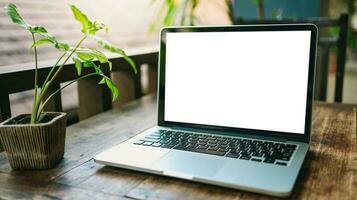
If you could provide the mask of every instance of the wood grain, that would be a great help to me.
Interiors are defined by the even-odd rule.
[[[102,151],[133,136],[141,131],[154,125],[156,118],[156,112],[155,95],[150,95],[128,104],[119,109],[100,114],[67,128],[66,152],[63,160],[55,169],[42,171],[24,172],[15,172],[8,168],[6,157],[0,153],[0,197],[11,199],[22,197],[26,198],[101,199],[121,198],[140,199],[266,199],[274,199],[274,198],[262,195],[171,178],[109,167],[93,162],[92,157]],[[314,107],[311,144],[311,148],[304,164],[293,193],[290,199],[357,199],[357,188],[356,105],[316,103]]]
[[[96,191],[84,190],[77,188],[40,180],[36,180],[20,177],[15,178],[11,175],[0,173],[0,198],[3,199],[109,199],[124,199],[117,196],[111,195]]]

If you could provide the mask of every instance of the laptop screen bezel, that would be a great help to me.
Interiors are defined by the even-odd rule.
[[[233,133],[258,136],[300,141],[309,142],[311,131],[312,107],[313,101],[314,79],[316,56],[317,36],[318,30],[316,26],[312,24],[289,24],[281,25],[283,24],[274,25],[268,24],[270,25],[246,25],[224,26],[219,26],[171,27],[166,27],[161,30],[160,37],[159,68],[158,66],[158,126],[169,127],[176,127],[201,130],[212,130],[222,133]],[[166,47],[166,33],[185,32],[237,32],[237,31],[241,32],[246,31],[311,31],[309,62],[307,93],[304,134],[273,131],[251,129],[232,127],[217,126],[211,125],[187,123],[180,122],[166,121],[164,120],[165,106],[165,81]]]

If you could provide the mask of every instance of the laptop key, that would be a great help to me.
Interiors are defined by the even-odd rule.
[[[142,141],[147,142],[154,142],[152,143],[158,142],[161,140],[159,139],[155,139],[146,138],[142,139]]]
[[[228,149],[223,148],[219,148],[218,151],[221,152],[228,152]]]
[[[219,149],[216,147],[208,147],[207,150],[213,151],[217,151]]]
[[[171,144],[164,144],[160,146],[163,148],[169,148],[169,149],[175,146]]]
[[[179,146],[177,146],[172,149],[174,149],[187,151],[201,153],[214,155],[221,156],[225,155],[225,152],[213,151],[205,149],[190,148]]]
[[[248,160],[252,157],[250,156],[240,156],[239,159]]]
[[[263,160],[255,158],[251,158],[251,161],[261,162]]]
[[[251,155],[250,153],[243,151],[241,153],[242,156],[247,157]]]
[[[219,148],[227,148],[229,146],[227,145],[218,144]]]
[[[218,141],[213,139],[209,139],[208,142],[209,143],[217,143]]]
[[[154,143],[152,142],[145,141],[141,144],[146,146],[150,146]]]
[[[140,140],[135,142],[132,144],[140,145],[145,141]]]
[[[254,152],[253,152],[252,156],[258,157],[262,157],[264,155],[262,153]]]
[[[154,143],[150,146],[156,147],[160,147],[162,145],[159,143]]]
[[[157,133],[153,134],[149,134],[148,136],[145,137],[159,138],[161,137],[161,134],[155,134]]]
[[[289,149],[296,149],[296,145],[288,144],[285,146]]]
[[[197,149],[207,149],[207,146],[201,145],[200,145],[195,148]]]
[[[268,158],[264,158],[266,159],[262,162],[266,163],[270,163],[273,164],[275,161],[275,159],[273,158],[266,157]]]
[[[237,158],[239,157],[239,154],[233,153],[228,153],[226,156],[226,157]]]
[[[190,148],[196,148],[198,146],[195,144],[189,144],[185,147]]]
[[[194,149],[198,151],[194,151],[196,152],[208,154],[220,156],[223,156],[227,153],[225,152],[214,151],[203,149]]]
[[[216,147],[217,145],[218,144],[208,143],[207,146],[212,147]]]
[[[287,166],[287,163],[283,162],[277,162],[274,164],[280,165]]]
[[[277,158],[278,160],[289,161],[290,159],[290,157],[282,156]]]

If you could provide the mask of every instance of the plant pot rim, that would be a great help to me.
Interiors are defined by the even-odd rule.
[[[32,115],[30,114],[19,114],[6,120],[1,123],[0,122],[0,127],[27,127],[31,126],[34,127],[43,126],[47,126],[51,124],[59,119],[63,117],[68,114],[62,112],[44,112],[44,114],[57,114],[59,115],[53,118],[53,119],[48,122],[35,124],[5,124],[7,123],[11,120],[22,115]]]

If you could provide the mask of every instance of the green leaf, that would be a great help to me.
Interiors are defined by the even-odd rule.
[[[105,63],[109,62],[109,61],[106,55],[103,53],[95,49],[79,48],[78,47],[75,53],[79,56],[77,57],[81,58],[83,60],[91,60],[96,59],[101,63]]]
[[[53,40],[52,40],[48,38],[42,38],[36,41],[36,42],[32,44],[32,47],[38,46],[44,44],[53,44],[54,43]]]
[[[70,7],[74,16],[76,20],[80,22],[82,25],[82,30],[80,30],[84,33],[88,33],[92,25],[92,23],[85,14],[80,11],[76,6],[72,5],[70,5]]]
[[[111,72],[112,68],[112,62],[110,62],[106,55],[103,53],[95,49],[77,48],[76,52],[74,54],[79,58],[84,61],[88,61],[89,62],[84,62],[84,67],[98,67],[92,62],[95,58],[96,59],[101,63],[108,63],[109,69]]]
[[[47,30],[42,26],[34,26],[29,24],[25,22],[21,15],[19,13],[15,4],[9,3],[5,8],[7,12],[8,16],[9,16],[13,23],[17,24],[25,28],[31,32],[32,33],[39,33],[39,34],[43,33],[47,33]]]
[[[77,71],[78,76],[82,75],[81,74],[82,68],[82,64],[81,60],[76,57],[72,57],[72,58],[75,63],[75,67]]]
[[[100,63],[107,63],[108,61],[108,57],[107,59],[106,55],[99,51],[94,49],[90,49],[90,51],[94,57],[98,59]]]
[[[83,66],[84,67],[97,67],[97,65],[92,61],[84,61]]]
[[[112,95],[112,101],[115,101],[119,95],[119,91],[118,89],[112,80],[108,78],[105,78],[105,82],[107,86],[111,91]]]
[[[108,63],[107,61],[109,68],[109,70],[112,71],[112,62],[108,60]]]
[[[97,84],[105,84],[106,83],[105,78],[102,78],[100,82]]]
[[[35,42],[32,46],[33,47],[45,44],[54,44],[54,47],[60,50],[67,51],[69,50],[69,45],[67,44],[58,42],[56,38],[52,36],[47,33],[40,33],[41,37],[42,36],[44,37],[40,39]]]
[[[103,29],[107,32],[108,31],[108,27],[104,24],[99,22],[93,21],[95,22],[90,21],[86,15],[75,6],[74,5],[70,5],[72,12],[76,20],[80,22],[82,26],[82,30],[81,31],[86,34],[95,35],[98,31]]]
[[[81,58],[83,60],[90,61],[94,59],[94,57],[91,53],[83,51],[77,51],[76,53],[80,59]]]
[[[106,76],[102,73],[98,73],[102,78],[100,82],[99,83],[99,84],[103,84],[105,83],[110,90],[112,94],[112,101],[114,101],[118,98],[119,94],[119,90],[112,80]]]
[[[90,35],[90,37],[94,39],[100,45],[104,48],[111,52],[116,53],[120,55],[129,63],[133,70],[134,70],[135,74],[137,74],[137,70],[136,66],[134,62],[131,58],[126,55],[125,51],[121,49],[116,47],[110,43],[99,37],[98,36]]]
[[[94,21],[96,22],[93,22],[89,32],[89,34],[95,35],[97,31],[104,29],[104,30],[107,34],[109,28],[105,24],[98,22]]]
[[[27,29],[31,26],[30,25],[26,23],[22,17],[18,12],[17,8],[15,4],[9,3],[11,4],[8,4],[5,8],[7,12],[8,15],[12,21],[12,22],[24,27]]]
[[[47,31],[44,27],[40,26],[31,26],[27,29],[31,32],[34,33],[39,33],[39,34],[43,33],[47,33]]]
[[[58,43],[55,44],[55,48],[65,50],[63,51],[68,51],[69,49],[70,48],[68,44],[56,42]]]
[[[167,0],[166,2],[168,9],[167,7],[167,11],[162,23],[164,27],[165,26],[169,26],[172,25],[176,17],[176,10],[177,8],[174,1],[172,0]]]

